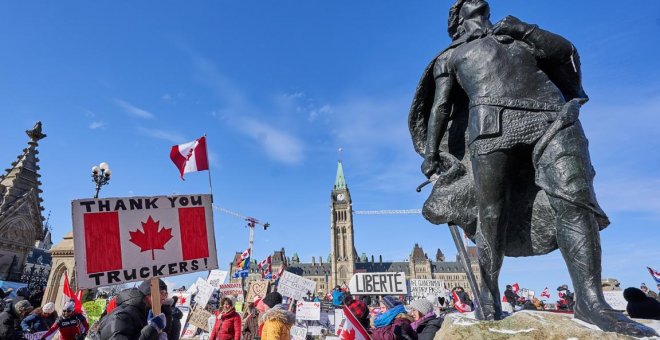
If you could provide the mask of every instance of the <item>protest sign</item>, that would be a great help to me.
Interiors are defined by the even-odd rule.
[[[23,333],[23,338],[27,340],[40,340],[42,337],[44,335],[48,332],[46,331],[40,331],[42,332],[30,333]],[[51,339],[55,336],[56,332],[52,334],[46,339]]]
[[[197,293],[197,288],[195,283],[193,283],[186,291],[187,294],[193,295]]]
[[[296,305],[296,319],[301,320],[320,320],[320,302],[312,302],[298,301]]]
[[[292,326],[294,327],[291,327],[290,336],[291,334],[291,340],[306,340],[307,331],[307,327]]]
[[[261,280],[259,281],[254,281],[250,284],[245,301],[249,302],[247,303],[253,302],[255,296],[257,296],[261,299],[265,297],[268,292],[269,288],[270,282],[265,280]]]
[[[354,274],[349,283],[349,289],[352,295],[408,295],[406,282],[405,273],[401,272],[396,273],[388,272],[384,272],[382,273],[358,273]]]
[[[215,244],[211,199],[211,195],[178,195],[166,196],[96,199],[81,199],[72,201],[72,213],[76,267],[76,274],[78,289],[86,289],[129,282],[142,281],[155,277],[164,277],[214,269],[218,268]]]
[[[307,292],[312,292],[313,294],[316,290],[316,282],[302,277],[287,271],[285,271],[279,280],[277,291],[282,295],[297,300],[302,300],[307,297]]]
[[[313,326],[308,326],[308,333],[313,336],[320,336],[323,332],[323,327],[319,325],[311,325]]]
[[[333,302],[321,301],[321,311],[330,312],[330,313],[334,311],[335,307],[332,303]]]
[[[343,309],[335,309],[334,312],[334,321],[335,329],[337,329],[344,319]]]
[[[90,325],[92,325],[99,320],[101,315],[105,309],[107,303],[105,299],[96,299],[98,300],[88,301],[83,304],[83,310],[85,311],[87,320]]]
[[[625,311],[626,310],[627,302],[623,296],[623,291],[603,291],[604,296],[606,301],[613,309]]]
[[[186,338],[192,338],[197,332],[198,328],[192,324],[186,323],[184,327],[182,328],[182,332],[180,337],[181,339]]]
[[[208,319],[213,316],[211,313],[199,307],[194,307],[190,315],[190,320],[189,318],[188,323],[207,332],[211,330],[208,329]]]
[[[207,281],[210,285],[214,287],[218,287],[220,284],[224,284],[225,280],[228,275],[228,271],[216,270],[218,269],[210,271]]]
[[[218,286],[218,290],[221,296],[241,296],[243,295],[243,291],[242,287],[240,283],[230,283],[226,284],[221,284]]]
[[[202,308],[206,307],[209,300],[214,291],[214,287],[212,286],[206,281],[198,277],[196,284],[197,288],[197,293],[195,296],[194,300],[197,304],[197,305],[202,307]]]
[[[185,307],[186,308],[190,308],[191,301],[191,294],[187,293],[176,293],[177,298],[176,307],[179,308]]]
[[[415,299],[420,298],[425,298],[430,295],[436,297],[441,296],[445,296],[445,288],[443,280],[431,279],[410,279],[410,296]]]
[[[199,340],[209,340],[210,338],[210,333],[205,332],[199,335]]]

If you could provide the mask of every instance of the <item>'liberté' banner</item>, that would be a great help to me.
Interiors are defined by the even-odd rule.
[[[358,273],[354,274],[349,283],[349,289],[352,295],[408,295],[405,273],[401,272],[383,272],[381,273]]]
[[[88,289],[97,287],[145,280],[154,277],[164,277],[214,269],[218,269],[215,242],[212,211],[212,195],[176,195],[167,196],[91,199],[81,199],[72,201],[72,213],[77,281],[79,289]]]

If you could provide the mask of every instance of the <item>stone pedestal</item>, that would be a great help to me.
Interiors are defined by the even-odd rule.
[[[479,321],[469,314],[451,314],[446,317],[441,329],[436,333],[435,340],[477,339],[500,340],[508,339],[543,340],[577,340],[587,339],[591,340],[618,339],[636,339],[631,337],[609,332],[604,332],[595,326],[574,318],[572,314],[565,314],[546,312],[520,311],[501,321]],[[660,321],[635,319],[637,321],[660,331]]]

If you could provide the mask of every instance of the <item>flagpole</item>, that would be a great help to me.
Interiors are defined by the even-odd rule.
[[[209,189],[211,196],[212,204],[213,202],[213,195],[212,184],[211,175],[210,164],[207,171],[209,184]],[[205,132],[204,135],[203,135],[206,140],[207,152],[207,162],[209,161],[208,158],[208,142],[207,135]]]

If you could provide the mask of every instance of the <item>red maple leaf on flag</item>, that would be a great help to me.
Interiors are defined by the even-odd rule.
[[[187,299],[183,296],[181,296],[178,300],[179,304],[184,305],[186,303]]]
[[[163,227],[163,228],[159,230],[159,221],[154,221],[150,215],[146,222],[141,222],[144,232],[138,229],[134,231],[129,231],[130,237],[130,241],[141,248],[141,252],[151,250],[152,254],[152,260],[155,260],[155,256],[154,252],[156,249],[160,249],[164,250],[164,246],[169,240],[173,238],[172,233],[172,229]]]
[[[347,331],[346,330],[342,331],[341,336],[341,340],[355,340],[356,338],[355,330],[353,329],[351,329]]]

